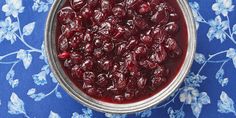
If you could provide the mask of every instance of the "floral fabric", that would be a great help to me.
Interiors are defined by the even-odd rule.
[[[236,0],[190,0],[189,3],[193,12],[198,32],[198,43],[193,65],[191,71],[185,80],[183,84],[170,98],[160,105],[156,106],[145,111],[129,115],[125,114],[116,114],[100,113],[85,107],[71,98],[60,86],[51,72],[45,58],[43,42],[44,38],[44,31],[47,14],[54,0],[1,0],[0,3],[0,89],[0,118],[90,118],[100,118],[104,117],[113,118],[158,118],[156,117],[167,118],[227,118],[236,117],[236,106],[233,101],[236,101],[236,83],[235,79],[236,67],[236,12],[235,8]]]

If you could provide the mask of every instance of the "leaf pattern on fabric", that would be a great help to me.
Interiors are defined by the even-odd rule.
[[[48,118],[61,118],[58,114],[52,111],[51,110]]]
[[[35,26],[35,22],[31,22],[33,23],[30,23],[24,26],[23,29],[23,35],[27,36],[31,35],[31,34],[33,31]]]
[[[227,92],[226,94],[223,90],[220,96],[220,101],[219,99],[217,104],[218,108],[218,112],[223,113],[234,113],[235,117],[236,115],[236,110],[235,112],[234,102],[227,94]]]

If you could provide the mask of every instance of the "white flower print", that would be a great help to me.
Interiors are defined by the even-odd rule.
[[[18,24],[17,22],[12,22],[11,18],[9,17],[8,17],[4,20],[6,21],[0,21],[0,42],[4,40],[5,39],[11,42],[12,45],[16,40],[16,36],[15,32],[19,29]]]
[[[5,15],[8,16],[12,15],[14,17],[18,17],[18,13],[22,13],[24,11],[24,7],[22,5],[22,0],[5,0],[6,2],[6,4],[2,6],[2,11],[5,12]]]
[[[222,21],[221,17],[219,16],[218,16],[214,19],[216,20],[211,20],[210,19],[209,24],[211,27],[210,26],[209,30],[207,34],[207,38],[208,37],[210,41],[214,39],[215,38],[220,40],[221,42],[221,43],[226,39],[226,35],[225,30],[228,29],[228,21]]]
[[[195,88],[190,86],[188,86],[184,87],[184,88],[181,92],[179,97],[180,101],[186,103],[186,104],[190,104],[194,102],[199,95],[199,91]]]
[[[234,7],[234,5],[232,5],[232,0],[216,0],[216,4],[215,2],[212,6],[213,11],[214,10],[216,15],[223,14],[221,15],[226,16],[229,14],[227,13],[233,11]]]

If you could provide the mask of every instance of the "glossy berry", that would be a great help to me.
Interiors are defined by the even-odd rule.
[[[109,83],[107,76],[104,74],[99,74],[97,77],[97,82],[96,83],[101,87],[107,87],[108,83],[109,85],[108,81]]]
[[[58,55],[58,57],[59,59],[64,60],[69,58],[70,57],[70,53],[66,52],[64,52]]]
[[[76,16],[76,14],[74,10],[70,7],[65,7],[61,9],[58,13],[58,17],[57,17],[60,23],[65,24],[69,23],[69,22],[73,21],[73,20]]]
[[[78,11],[82,8],[85,3],[85,1],[83,0],[69,0],[72,7],[74,9],[77,11]]]
[[[93,84],[95,81],[95,74],[92,72],[87,71],[83,73],[83,77],[84,83],[89,84]]]
[[[150,12],[151,8],[150,5],[145,3],[146,4],[142,4],[139,9],[139,13],[142,14],[144,14]]]
[[[112,11],[114,16],[121,18],[123,18],[126,14],[125,8],[124,8],[121,6],[117,6],[113,8]]]
[[[88,59],[84,61],[81,67],[85,70],[92,70],[94,63],[91,59]]]

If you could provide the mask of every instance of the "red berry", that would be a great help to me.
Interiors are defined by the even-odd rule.
[[[64,52],[58,55],[58,57],[59,59],[64,60],[69,58],[70,57],[70,53],[66,52]]]
[[[73,20],[76,16],[76,14],[74,10],[70,7],[65,7],[61,9],[58,13],[58,19],[60,23],[65,24],[69,23],[69,22],[73,21]]]

